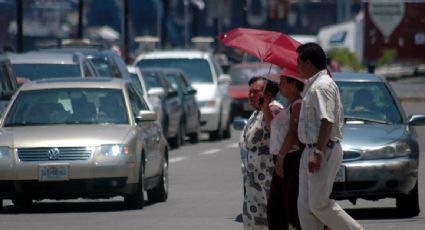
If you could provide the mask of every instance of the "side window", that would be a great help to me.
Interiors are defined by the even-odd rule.
[[[142,98],[131,85],[129,85],[127,86],[132,112],[134,116],[137,116],[140,110],[149,110],[149,108],[145,101]]]
[[[111,62],[112,67],[113,77],[118,78],[122,78],[121,73],[122,72],[120,72],[118,67],[114,61]]]
[[[211,58],[215,71],[218,77],[219,76],[223,74],[222,69],[215,57],[211,56]]]
[[[1,91],[5,90],[9,90],[7,85],[5,81],[7,77],[7,72],[5,66],[2,64],[0,64],[0,89]]]
[[[88,65],[87,61],[85,61],[83,62],[83,66],[84,76],[87,77],[92,77],[93,75],[91,71],[90,70],[89,63]]]

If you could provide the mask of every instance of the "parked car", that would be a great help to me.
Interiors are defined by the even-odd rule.
[[[269,74],[276,74],[280,73],[280,67],[268,63],[255,62],[251,63],[235,64],[230,67],[229,72],[232,81],[229,87],[229,94],[232,100],[231,103],[231,121],[236,117],[249,118],[252,113],[254,109],[249,102],[248,99],[249,88],[248,83],[251,78],[255,76],[265,76]]]
[[[130,79],[134,87],[146,100],[146,102],[150,103],[152,110],[156,112],[157,118],[158,123],[162,126],[163,116],[163,110],[160,98],[156,95],[149,95],[148,92],[145,81],[143,79],[142,74],[139,68],[134,66],[127,66],[128,71],[130,75]]]
[[[43,51],[48,52],[60,53],[67,52],[78,52],[82,54],[92,62],[99,75],[105,77],[109,77],[120,78],[128,80],[130,79],[129,73],[126,65],[122,57],[117,54],[111,50],[107,49],[100,48],[96,46],[92,47],[88,45],[86,47],[80,46],[67,45],[60,48],[55,48],[43,49]]]
[[[142,54],[136,58],[134,64],[142,69],[150,67],[165,68],[174,68],[179,69],[184,72],[195,88],[198,92],[196,96],[201,112],[201,132],[209,132],[211,140],[219,140],[223,138],[230,138],[231,134],[230,125],[230,98],[228,94],[228,87],[231,80],[229,76],[223,73],[221,67],[212,53],[206,51],[194,50],[173,50],[169,51],[155,51],[148,53]]]
[[[177,148],[185,143],[183,142],[185,133],[184,134],[183,111],[182,102],[179,96],[177,91],[172,87],[171,83],[167,78],[164,71],[160,69],[156,68],[148,68],[146,69],[141,69],[142,76],[148,90],[149,97],[157,97],[160,102],[162,110],[162,118],[161,125],[163,130],[164,136],[168,139],[169,143],[172,148]]]
[[[0,83],[1,81],[0,88],[0,112],[1,114],[3,110],[15,92],[17,90],[18,86],[15,74],[12,68],[10,61],[6,56],[2,55],[0,55]]]
[[[192,87],[191,83],[183,72],[177,69],[170,69],[164,68],[162,69],[170,82],[172,87],[177,91],[182,102],[183,114],[183,128],[182,132],[186,135],[182,135],[183,139],[187,135],[191,143],[198,143],[200,140],[200,110],[197,103],[196,98],[197,91]],[[186,140],[182,139],[182,143]]]
[[[419,149],[416,132],[413,126],[425,124],[425,114],[414,114],[407,117],[394,92],[384,78],[375,75],[362,73],[335,73],[331,75],[339,86],[341,98],[344,108],[344,138],[342,144],[344,155],[342,164],[336,176],[331,196],[336,199],[347,199],[355,203],[356,199],[361,198],[369,200],[375,200],[388,197],[396,199],[397,208],[402,215],[416,216],[419,212],[418,185]]]
[[[61,53],[56,53],[41,51],[35,51],[21,54],[10,54],[9,57],[18,80],[18,83],[22,84],[28,81],[36,80],[45,78],[68,77],[73,77],[77,76],[86,77],[94,77],[99,75],[94,66],[93,63],[80,53],[76,52],[68,53],[67,52]]]
[[[147,191],[148,201],[157,202],[166,201],[168,194],[168,146],[159,126],[155,122],[156,116],[128,81],[110,78],[64,78],[32,81],[21,86],[7,108],[0,124],[2,132],[0,139],[0,200],[11,199],[16,206],[30,206],[33,200],[50,199],[95,198],[105,198],[123,195],[125,204],[130,208],[142,208],[144,204],[144,191]]]

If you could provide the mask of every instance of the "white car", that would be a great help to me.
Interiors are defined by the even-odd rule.
[[[201,111],[201,131],[210,133],[210,140],[219,140],[223,138],[230,138],[231,134],[230,129],[230,98],[228,94],[228,87],[231,80],[229,76],[223,73],[221,67],[214,56],[211,52],[196,50],[172,50],[170,51],[156,51],[142,54],[136,58],[134,64],[142,69],[154,67],[159,68],[172,68],[179,69],[186,73],[193,86],[198,92],[196,97]]]

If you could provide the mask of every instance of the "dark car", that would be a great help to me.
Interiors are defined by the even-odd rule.
[[[147,69],[141,69],[142,76],[147,88],[149,96],[156,96],[160,99],[161,107],[163,108],[161,125],[165,136],[169,142],[170,146],[177,149],[180,145],[184,144],[182,141],[184,136],[183,109],[182,102],[179,96],[177,91],[173,88],[171,83],[166,76],[165,72],[163,70],[154,68],[149,68]]]
[[[6,56],[2,55],[0,55],[0,113],[2,112],[6,105],[9,101],[16,90],[17,90],[18,86],[15,74],[12,68],[10,61]]]
[[[416,216],[419,212],[418,183],[419,153],[420,154],[416,132],[414,126],[425,124],[425,115],[419,114],[414,114],[407,117],[395,94],[385,79],[375,75],[363,73],[339,73],[333,72],[332,76],[339,87],[344,110],[344,137],[342,144],[344,153],[343,160],[336,177],[331,196],[336,199],[347,199],[355,203],[356,199],[361,198],[369,200],[377,200],[383,198],[395,198],[398,211],[403,215]]]
[[[171,83],[172,87],[177,91],[182,102],[183,110],[183,119],[182,117],[183,128],[182,132],[188,136],[191,143],[195,143],[199,142],[200,138],[200,111],[196,99],[196,95],[197,91],[192,87],[191,83],[183,72],[177,69],[162,69]],[[181,135],[182,138],[185,138],[185,135]],[[184,142],[184,139],[181,140]]]

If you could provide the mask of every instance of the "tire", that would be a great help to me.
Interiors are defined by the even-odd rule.
[[[130,209],[143,209],[144,205],[144,174],[143,165],[142,162],[139,171],[139,178],[137,188],[135,193],[131,195],[128,195],[124,196],[124,202],[127,208]]]
[[[182,123],[180,126],[180,131],[179,129],[180,137],[180,146],[183,146],[185,144],[186,132],[186,127],[185,123]]]
[[[147,191],[148,199],[151,202],[165,202],[168,198],[168,162],[164,159],[163,165],[163,169],[161,174],[161,178],[158,184],[155,188],[152,189]]]
[[[218,124],[218,126],[217,130],[210,132],[210,137],[209,137],[211,141],[218,141],[223,139],[223,131],[221,125],[221,117]]]
[[[176,149],[180,147],[181,143],[181,136],[180,138],[181,132],[181,127],[180,127],[175,136],[171,138],[170,139],[169,141],[171,148]]]
[[[28,207],[30,207],[32,204],[32,199],[28,198],[16,198],[12,199],[12,202],[15,206],[23,208]]]
[[[415,186],[407,195],[403,194],[404,195],[399,195],[396,199],[397,212],[401,215],[407,217],[412,217],[417,216],[420,212],[419,204],[418,189],[418,183],[417,181]]]
[[[200,141],[200,128],[198,127],[197,131],[193,133],[191,133],[187,136],[189,136],[189,142],[193,144],[199,143]]]
[[[226,125],[226,128],[223,133],[223,138],[228,139],[232,138],[231,137],[231,123],[230,119],[229,119]]]

